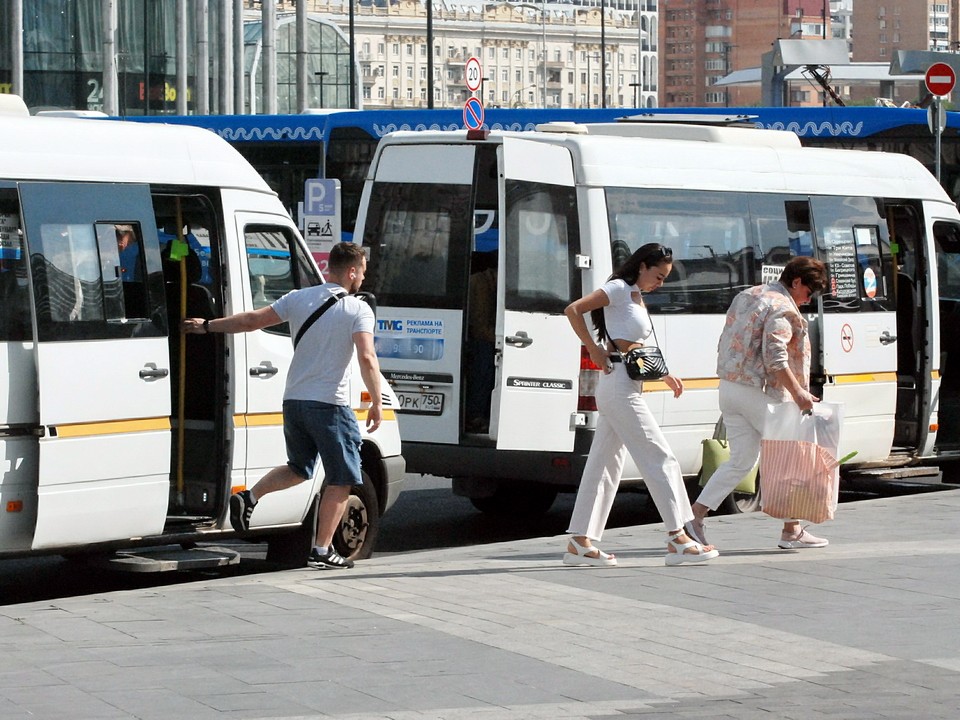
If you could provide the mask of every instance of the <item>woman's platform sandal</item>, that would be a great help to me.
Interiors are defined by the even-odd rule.
[[[665,564],[668,566],[676,566],[685,563],[698,563],[707,561],[719,556],[719,552],[716,549],[706,550],[702,544],[693,540],[689,540],[683,544],[676,539],[677,535],[683,534],[683,530],[672,534],[668,540],[668,545],[672,547],[675,552],[668,551],[665,557]],[[694,548],[697,552],[686,552]]]
[[[574,538],[570,538],[569,545],[575,549],[574,553],[568,552],[564,554],[563,561],[564,565],[577,566],[595,566],[599,567],[608,566],[615,566],[617,561],[614,555],[605,553],[596,547],[586,547],[579,544]],[[586,554],[594,551],[598,552],[596,557],[590,556]]]

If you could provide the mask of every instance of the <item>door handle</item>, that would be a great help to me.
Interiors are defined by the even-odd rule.
[[[530,345],[534,342],[525,331],[520,331],[513,335],[504,337],[504,341],[508,344],[522,348]]]
[[[893,335],[892,336],[888,330],[884,330],[879,339],[882,344],[887,345],[896,342],[897,336]]]
[[[149,362],[144,368],[139,371],[139,377],[144,380],[152,380],[167,377],[169,374],[169,370],[165,368],[157,368],[155,364]]]
[[[249,373],[251,377],[270,376],[274,375],[278,373],[278,369],[279,368],[267,365],[261,365],[249,368]]]

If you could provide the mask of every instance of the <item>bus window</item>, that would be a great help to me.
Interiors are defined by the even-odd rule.
[[[29,308],[29,294],[18,199],[15,190],[0,190],[0,308],[0,342],[30,340],[32,333]]]
[[[471,206],[471,187],[467,185],[419,183],[376,183],[372,194],[362,243],[372,249],[366,282],[381,304],[400,307],[463,308],[465,301],[466,269],[471,248],[474,222]]]
[[[572,259],[579,251],[579,223],[576,211],[575,189],[569,187],[548,185],[510,180],[506,185],[506,256],[506,305],[507,309],[534,312],[560,313],[579,293],[579,274],[573,266]]]
[[[674,266],[662,289],[645,300],[649,305],[662,311],[710,313],[726,311],[736,292],[752,283],[752,241],[749,236],[747,195],[730,193],[674,190],[662,191],[632,188],[610,188],[606,192],[614,263],[614,267],[645,243],[657,242],[673,250]]]
[[[251,286],[253,309],[259,309],[268,306],[290,291],[319,284],[320,279],[305,253],[296,242],[287,228],[261,225],[251,225],[244,228],[244,235]],[[266,332],[283,335],[290,335],[288,323],[265,328]]]
[[[839,197],[812,197],[811,203],[820,257],[827,263],[830,280],[830,297],[825,299],[824,308],[831,311],[895,310],[895,299],[893,293],[893,267],[886,220],[880,215],[877,202],[873,198]]]
[[[140,223],[121,221],[117,222],[79,223],[45,223],[40,225],[39,237],[31,240],[31,261],[35,278],[38,319],[43,335],[68,339],[117,336],[116,332],[107,329],[104,324],[129,328],[120,334],[152,334],[161,330],[159,326],[150,331],[144,327],[130,328],[130,320],[151,324],[147,284],[145,280],[143,240]]]

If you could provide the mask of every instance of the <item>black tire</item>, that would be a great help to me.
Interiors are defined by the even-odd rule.
[[[362,472],[363,484],[352,489],[344,515],[333,539],[333,546],[342,557],[355,561],[367,559],[372,556],[379,533],[381,520],[377,493],[372,481],[366,473]]]
[[[558,493],[557,489],[551,486],[542,484],[500,483],[493,495],[482,497],[476,497],[470,498],[472,505],[478,510],[484,513],[498,516],[525,517],[542,515],[548,512],[555,500]]]
[[[305,567],[307,559],[315,541],[317,517],[319,506],[319,496],[315,496],[313,500],[311,507],[300,527],[293,531],[271,537],[267,541],[268,547],[266,557],[267,562],[275,563],[288,567]]]

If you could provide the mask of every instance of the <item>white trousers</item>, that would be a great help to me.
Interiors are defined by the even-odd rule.
[[[578,492],[568,531],[572,535],[586,537],[595,542],[601,539],[621,478],[626,451],[630,454],[641,473],[649,493],[669,532],[678,529],[694,518],[679,464],[642,396],[642,383],[630,379],[622,363],[613,363],[613,373],[600,377],[596,397],[599,413],[598,422]]]
[[[775,401],[759,388],[722,380],[719,386],[719,402],[730,450],[730,458],[718,468],[703,488],[696,502],[715,510],[754,466],[759,458],[767,405]]]

